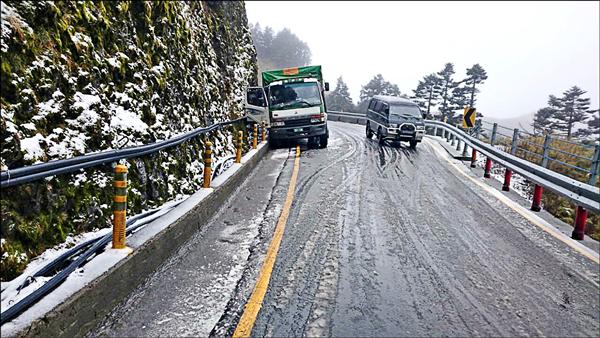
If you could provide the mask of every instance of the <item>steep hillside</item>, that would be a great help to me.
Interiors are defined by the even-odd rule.
[[[94,2],[88,1],[66,2],[6,1],[2,2],[1,85],[0,159],[3,170],[102,150],[119,148],[161,140],[211,123],[242,116],[241,100],[244,87],[256,83],[256,55],[248,28],[244,4],[240,2],[140,2],[118,1]],[[110,225],[112,166],[107,165],[69,175],[64,175],[2,191],[1,224],[1,280],[11,279],[34,257],[46,248],[62,242],[70,235]],[[183,194],[190,194],[200,186],[202,140],[196,140],[158,154],[128,161],[130,172],[129,211],[135,213]],[[211,135],[217,159],[232,154],[231,131],[219,131]]]

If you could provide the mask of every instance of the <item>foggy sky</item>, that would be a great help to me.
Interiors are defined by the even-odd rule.
[[[354,103],[358,100],[360,88],[379,72],[387,80],[398,85],[402,93],[410,94],[424,75],[441,70],[447,61],[455,64],[455,81],[465,77],[465,69],[479,62],[488,72],[488,79],[481,87],[477,105],[477,110],[490,117],[501,118],[513,117],[533,112],[546,105],[549,94],[559,95],[575,84],[587,91],[592,103],[592,108],[597,108],[600,84],[599,25],[600,2],[322,2],[263,2],[247,1],[246,6],[249,22],[270,26],[277,31],[287,26],[312,49],[312,64],[322,64],[325,79],[333,90],[337,78],[341,75],[349,87]]]

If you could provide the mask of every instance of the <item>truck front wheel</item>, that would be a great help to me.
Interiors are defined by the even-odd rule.
[[[411,148],[415,149],[417,145],[418,142],[415,140],[410,140],[410,148]]]
[[[328,134],[326,134],[320,137],[319,147],[322,148],[320,149],[327,148],[328,142]]]
[[[277,140],[271,137],[269,137],[269,147],[275,149],[279,148],[281,145],[280,141]]]

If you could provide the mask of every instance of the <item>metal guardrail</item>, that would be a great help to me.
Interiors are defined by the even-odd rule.
[[[441,128],[454,137],[459,139],[470,147],[477,150],[487,157],[507,168],[521,175],[527,179],[571,200],[580,206],[587,208],[596,212],[600,212],[600,189],[593,185],[578,181],[556,172],[549,169],[543,165],[539,165],[518,157],[514,154],[518,148],[513,144],[512,148],[514,150],[513,154],[500,150],[494,146],[494,141],[495,135],[493,135],[491,145],[473,136],[458,128],[444,122],[432,120],[425,120],[426,127]],[[339,118],[343,117],[357,120],[350,123],[359,123],[366,118],[364,114],[331,111],[327,113]],[[589,172],[597,172],[598,168],[598,151],[596,151],[592,168]],[[542,158],[549,160],[547,150]],[[547,142],[546,150],[549,146],[549,142]],[[495,132],[497,134],[497,126]]]
[[[522,151],[540,158],[540,164],[544,167],[548,167],[551,162],[567,168],[574,169],[586,175],[588,184],[595,185],[597,181],[599,173],[598,165],[600,154],[600,146],[588,145],[557,137],[549,134],[545,135],[537,135],[515,128],[511,136],[498,131],[499,128],[508,130],[512,129],[493,123],[485,121],[481,124],[491,125],[491,128],[482,126],[481,130],[483,135],[488,138],[490,144],[496,144],[504,138],[504,140],[510,142],[514,150],[510,152]],[[583,151],[593,151],[593,155],[590,157],[583,156],[566,150],[560,149],[553,145],[555,142],[566,143],[576,147]],[[557,157],[559,153],[571,158],[587,162],[586,168],[572,164],[553,156],[553,152]],[[543,145],[522,137],[523,134],[530,138],[536,137],[544,139]],[[539,153],[532,149],[526,149],[519,145],[523,143],[542,151]]]
[[[240,122],[244,122],[248,120],[245,116],[234,120],[216,123],[208,127],[198,128],[187,133],[162,141],[151,144],[116,150],[105,151],[62,160],[57,160],[1,172],[1,188],[19,185],[55,175],[73,172],[78,170],[124,159],[142,156],[178,145],[194,137]],[[66,279],[74,270],[84,264],[88,258],[100,251],[113,239],[113,248],[116,248],[115,243],[116,232],[115,227],[117,216],[113,217],[113,233],[87,241],[69,250],[36,272],[33,277],[46,275],[61,266],[68,260],[72,261],[57,273],[47,282],[14,305],[0,313],[0,324],[4,324],[17,316],[50,292]],[[139,214],[127,220],[124,213],[123,218],[123,226],[128,226],[118,235],[122,237],[124,247],[124,237],[150,221],[136,222],[140,219],[159,212],[161,208]],[[204,187],[210,183],[211,179],[225,162],[238,158],[230,157],[217,164],[215,171],[211,172],[211,150],[210,141],[205,143],[206,147],[204,154]],[[256,123],[252,134],[253,148],[256,149],[258,136]],[[236,145],[238,154],[241,154],[242,140],[242,135],[239,135],[239,139]],[[117,202],[117,197],[122,197],[121,203],[127,204],[126,193],[122,196],[115,194],[113,201]],[[127,184],[120,184],[113,187],[127,189]],[[26,286],[30,281],[26,281],[19,288]],[[181,201],[168,207],[171,208],[182,202]],[[121,179],[126,182],[126,178],[124,175]]]
[[[245,121],[247,117],[243,117],[229,121],[216,123],[208,127],[198,128],[187,133],[169,139],[146,145],[138,146],[117,150],[111,150],[79,156],[73,158],[61,160],[56,160],[15,169],[0,172],[0,187],[4,188],[30,182],[55,175],[73,172],[82,169],[96,166],[110,162],[137,157],[157,152],[161,150],[175,146],[197,136],[240,122]]]

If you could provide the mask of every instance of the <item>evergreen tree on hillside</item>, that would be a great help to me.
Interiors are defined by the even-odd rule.
[[[272,41],[269,51],[269,56],[276,66],[280,68],[303,66],[309,65],[312,57],[310,49],[306,43],[302,41],[293,33],[288,28],[284,28],[276,34]]]
[[[442,115],[442,119],[446,119],[451,120],[454,114],[455,106],[452,99],[452,94],[455,87],[457,87],[457,83],[453,81],[453,75],[455,74],[454,67],[452,63],[447,63],[442,71],[438,72],[437,74],[441,81],[440,100],[440,106],[439,110]]]
[[[359,98],[359,103],[356,109],[357,112],[365,112],[367,107],[368,99],[375,95],[380,95],[401,96],[398,86],[389,82],[384,80],[383,76],[381,74],[377,74],[374,78],[369,81],[366,85],[362,86]]]
[[[286,28],[275,34],[272,28],[268,26],[262,29],[259,23],[250,26],[253,41],[256,48],[259,72],[271,69],[279,69],[289,67],[310,65],[311,60],[311,51],[307,44],[299,39],[296,35]]]
[[[354,111],[354,106],[351,98],[349,92],[347,84],[343,81],[342,77],[338,77],[336,87],[327,97],[327,105],[329,109],[336,111],[344,111],[349,112]]]
[[[564,92],[562,97],[558,98],[550,94],[548,103],[550,107],[556,111],[552,119],[553,122],[552,129],[566,136],[569,140],[573,135],[575,123],[579,123],[583,122],[592,116],[598,110],[590,110],[590,98],[585,98],[581,97],[587,92],[576,86],[574,86]]]
[[[450,111],[449,122],[453,124],[458,123],[462,121],[462,116],[464,107],[468,105],[469,101],[469,96],[471,88],[465,86],[461,86],[459,83],[455,83],[452,89],[449,107]],[[478,111],[475,117],[480,117],[482,116]]]
[[[575,137],[579,137],[586,138],[590,136],[591,136],[592,140],[597,140],[600,136],[600,119],[598,116],[598,114],[594,114],[591,119],[587,121],[586,126],[586,128],[581,129],[577,130],[574,134]]]
[[[475,106],[476,99],[475,96],[479,91],[476,86],[483,83],[488,77],[486,72],[479,64],[475,64],[470,68],[467,69],[467,77],[464,82],[465,82],[465,87],[467,87],[470,96],[468,102],[468,106],[473,107]]]
[[[266,26],[262,34],[263,42],[265,46],[265,48],[271,48],[272,43],[273,43],[274,36],[274,32],[272,28],[270,26]]]
[[[397,85],[391,83],[385,80],[381,74],[377,74],[374,78],[369,81],[366,85],[362,87],[360,94],[360,101],[362,102],[375,95],[381,95],[400,96],[400,91]]]
[[[425,76],[419,83],[416,89],[412,91],[415,93],[411,98],[415,100],[422,110],[426,112],[428,117],[432,116],[431,115],[431,109],[437,105],[440,97],[441,91],[441,80],[435,73]]]
[[[552,118],[556,112],[553,108],[547,107],[538,110],[534,115],[534,119],[532,124],[534,135],[541,135],[551,133],[553,125]]]
[[[598,135],[600,134],[600,119],[598,115],[598,114],[595,114],[592,118],[592,119],[588,121],[587,126],[588,124],[588,129],[587,129],[589,134]],[[598,113],[598,110],[595,112]]]

